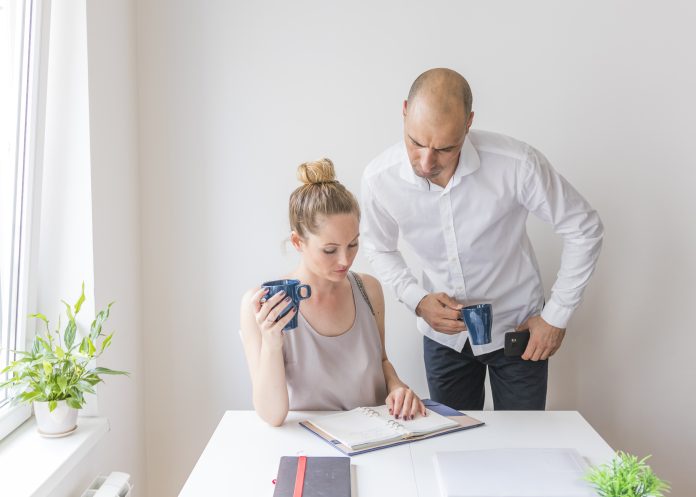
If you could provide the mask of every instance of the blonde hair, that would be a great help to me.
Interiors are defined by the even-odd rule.
[[[353,194],[337,181],[333,162],[326,157],[318,160],[304,163],[299,165],[297,171],[297,179],[304,184],[294,190],[289,199],[289,216],[290,228],[301,236],[317,232],[320,218],[328,215],[353,213],[360,219],[359,205]]]

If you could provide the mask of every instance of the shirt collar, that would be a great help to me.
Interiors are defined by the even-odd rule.
[[[458,164],[453,176],[448,184],[443,190],[456,186],[461,180],[465,176],[474,172],[480,168],[480,159],[477,151],[471,142],[467,134],[460,154]],[[402,142],[402,150],[403,158],[399,176],[423,190],[441,189],[436,185],[431,185],[429,181],[416,175],[414,172],[407,154],[406,149],[405,142]]]

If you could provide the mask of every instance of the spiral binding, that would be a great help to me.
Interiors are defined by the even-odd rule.
[[[360,407],[359,409],[365,414],[371,417],[375,417],[375,416],[379,417],[379,413],[376,411],[368,407]]]
[[[409,432],[402,424],[394,420],[385,420],[385,424],[386,423],[393,429],[399,431],[404,434],[408,434]],[[377,417],[381,418],[380,414],[376,411],[368,407],[360,407],[359,409],[366,415],[372,417]]]

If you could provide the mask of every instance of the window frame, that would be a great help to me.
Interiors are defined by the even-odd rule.
[[[14,216],[13,258],[19,256],[19,264],[13,264],[11,280],[12,298],[10,308],[11,349],[26,349],[33,339],[34,329],[30,328],[26,317],[36,306],[37,287],[36,289],[41,203],[41,188],[46,101],[46,87],[48,67],[48,52],[50,33],[51,0],[23,0],[24,13],[22,31],[21,79],[18,112],[17,144],[16,151],[17,176],[16,209]],[[11,405],[8,400],[0,408],[0,440],[12,432],[31,416],[31,405]]]

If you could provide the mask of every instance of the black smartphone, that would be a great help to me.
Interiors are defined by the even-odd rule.
[[[521,356],[524,352],[527,346],[530,336],[529,330],[524,330],[505,333],[504,350],[504,356]]]

